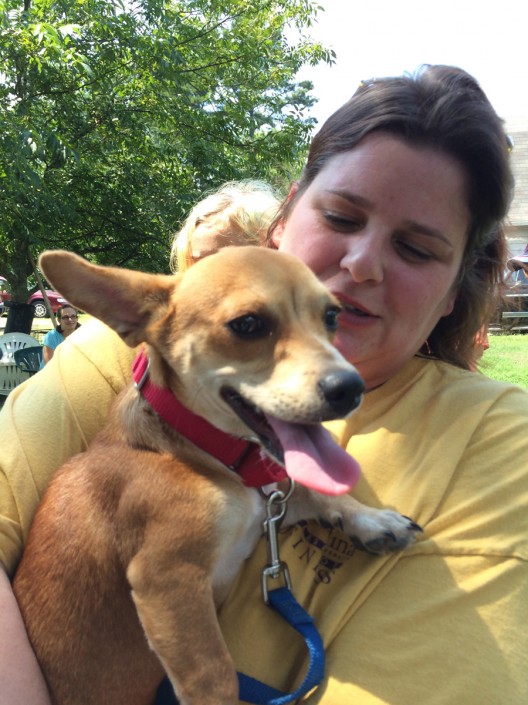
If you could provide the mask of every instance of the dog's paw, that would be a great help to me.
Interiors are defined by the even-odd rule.
[[[411,519],[389,509],[374,509],[362,506],[351,513],[346,513],[331,518],[331,523],[337,526],[351,538],[356,547],[369,553],[378,555],[401,550],[415,542],[416,538],[422,531],[421,527]],[[323,523],[328,524],[328,516]]]
[[[418,534],[422,533],[422,528],[411,519],[402,515],[395,511],[387,509],[373,510],[365,513],[361,512],[355,519],[355,530],[351,537],[357,547],[373,554],[383,554],[404,549],[415,541]]]
[[[393,510],[372,508],[361,503],[350,494],[331,497],[317,493],[302,487],[297,487],[289,506],[287,518],[291,524],[301,519],[314,518],[324,527],[330,530],[337,527],[350,538],[357,547],[372,554],[382,554],[403,549],[413,543],[422,531],[421,527],[411,519]]]

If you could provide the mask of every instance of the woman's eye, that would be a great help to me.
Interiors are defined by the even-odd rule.
[[[429,251],[425,250],[406,242],[400,242],[397,246],[403,258],[413,262],[426,262],[434,259],[434,255]]]
[[[361,228],[362,224],[359,219],[345,216],[330,212],[325,212],[324,217],[328,224],[334,229],[347,232],[356,231]]]
[[[324,320],[326,328],[331,332],[336,332],[338,327],[338,317],[341,310],[338,306],[330,306],[325,312]]]
[[[271,334],[271,327],[266,319],[256,314],[250,314],[252,313],[235,318],[227,323],[227,327],[240,338],[247,339],[254,339],[264,337]]]

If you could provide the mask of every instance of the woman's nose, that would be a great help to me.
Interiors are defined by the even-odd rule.
[[[363,233],[350,236],[347,245],[347,250],[341,261],[341,267],[348,270],[354,282],[364,282],[371,281],[377,283],[383,282],[384,274],[384,250],[383,243],[372,234],[365,232]]]

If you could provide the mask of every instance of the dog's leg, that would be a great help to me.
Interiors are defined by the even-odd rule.
[[[415,541],[417,536],[422,530],[415,522],[391,509],[378,509],[365,506],[348,494],[335,497],[323,495],[298,485],[288,504],[288,510],[284,525],[291,525],[302,519],[313,518],[321,523],[339,527],[360,548],[374,554],[382,554],[392,551],[402,550]]]
[[[128,579],[133,589],[132,596],[140,619],[151,648],[158,656],[173,686],[180,705],[235,705],[238,701],[238,682],[235,668],[220,631],[217,620],[210,574],[205,568],[190,560],[184,561],[181,555],[174,557],[174,563],[171,571],[151,570],[152,555],[144,561],[145,554],[149,554],[149,547],[144,545],[144,550],[134,558],[128,569]]]

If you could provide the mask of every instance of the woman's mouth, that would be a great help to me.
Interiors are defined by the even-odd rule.
[[[344,306],[344,310],[345,310],[349,313],[360,316],[361,317],[367,317],[372,315],[367,312],[357,307],[353,306]]]
[[[341,316],[344,318],[349,317],[353,317],[369,319],[375,319],[380,318],[368,308],[362,305],[358,302],[354,301],[343,295],[335,292],[335,295],[338,299],[343,309]]]

